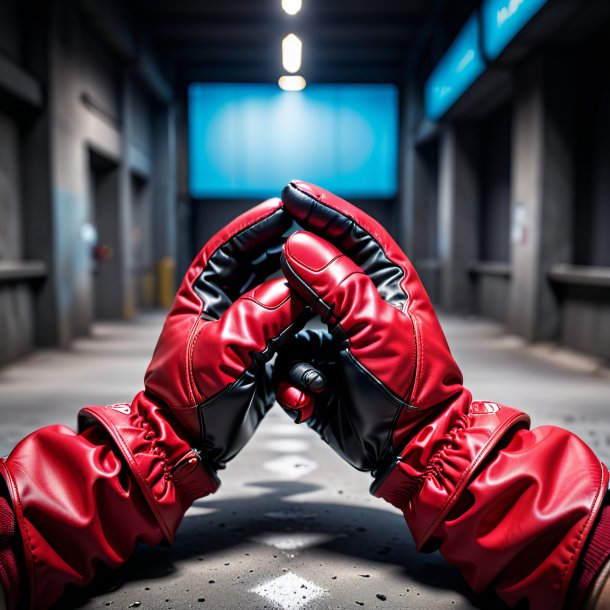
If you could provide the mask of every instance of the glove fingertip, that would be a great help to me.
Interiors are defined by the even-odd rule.
[[[315,404],[314,397],[286,381],[282,381],[278,385],[276,392],[277,401],[290,417],[297,423],[302,423],[308,420],[312,416]]]
[[[323,392],[326,388],[326,378],[320,371],[310,364],[306,362],[297,362],[290,370],[289,375],[290,381],[303,390],[309,392],[316,394]]]

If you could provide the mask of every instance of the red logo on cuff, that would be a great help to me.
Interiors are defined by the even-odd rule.
[[[497,413],[500,409],[500,407],[497,403],[489,402],[478,401],[474,401],[470,407],[470,413],[473,415],[480,415]]]
[[[126,415],[130,415],[131,413],[131,409],[129,404],[123,403],[119,403],[121,404],[116,404],[105,407],[116,411],[122,414]]]

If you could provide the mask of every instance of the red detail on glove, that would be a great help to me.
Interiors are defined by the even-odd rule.
[[[22,593],[21,586],[21,576],[22,568],[19,557],[20,539],[16,524],[15,516],[10,504],[2,494],[2,485],[0,481],[0,585],[4,591],[7,600],[8,610],[13,610],[18,607]]]
[[[31,609],[43,610],[51,606],[61,595],[67,584],[82,586],[91,581],[98,562],[115,569],[128,559],[138,541],[153,545],[171,539],[185,511],[193,500],[216,490],[217,484],[187,444],[169,424],[158,406],[144,394],[139,394],[131,405],[129,414],[110,407],[88,407],[81,414],[82,434],[77,434],[65,426],[52,426],[39,430],[22,440],[5,461],[0,461],[0,470],[9,490],[22,540]]]
[[[582,601],[587,593],[589,588],[606,563],[610,560],[610,504],[606,503],[602,509],[599,517],[583,551],[574,576],[576,582],[571,605],[574,608],[579,608]]]
[[[546,426],[529,431],[520,429],[504,446],[500,445],[468,487],[462,502],[434,534],[440,542],[441,553],[452,563],[460,568],[467,581],[478,592],[493,583],[499,595],[511,606],[526,598],[532,609],[558,610],[562,608],[569,585],[584,544],[599,510],[608,481],[608,473],[588,446],[572,433],[555,427]]]

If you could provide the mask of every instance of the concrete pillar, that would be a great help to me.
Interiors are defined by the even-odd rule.
[[[175,108],[174,104],[160,106],[156,111],[153,121],[153,176],[154,182],[153,205],[153,258],[157,273],[157,304],[165,306],[172,302],[176,286],[175,274],[177,254],[177,240],[176,159]]]
[[[136,307],[134,280],[132,272],[133,266],[132,262],[133,254],[131,244],[132,216],[132,181],[130,165],[130,143],[132,139],[133,125],[132,77],[130,68],[124,68],[122,76],[122,98],[121,102],[122,110],[121,114],[123,118],[121,148],[121,162],[119,168],[119,245],[120,269],[117,281],[117,288],[122,310],[122,317],[131,318],[135,315]]]
[[[80,96],[81,72],[79,60],[82,40],[77,13],[65,1],[52,4],[50,51],[50,71],[48,101],[50,116],[50,170],[52,194],[52,212],[51,227],[54,233],[53,246],[53,280],[56,284],[56,300],[58,343],[66,347],[74,337],[88,332],[93,314],[90,247],[82,238],[81,229],[89,219],[89,210],[87,194],[87,178],[88,162],[85,149],[82,145],[82,129]]]
[[[401,94],[401,121],[398,226],[399,242],[414,264],[421,279],[433,302],[438,302],[438,266],[437,185],[438,146],[436,135],[436,127],[426,119],[422,107],[420,87],[407,76]]]
[[[51,119],[49,106],[45,105],[24,128],[22,144],[23,197],[24,209],[24,258],[44,260],[47,270],[47,276],[38,288],[35,295],[33,316],[34,322],[34,344],[40,346],[56,345],[59,341],[58,324],[57,285],[55,273],[55,236],[53,220],[52,192],[50,171],[51,139]],[[29,71],[41,84],[48,85],[50,76],[49,45],[49,27],[51,8],[45,5],[38,19],[29,21],[30,34],[26,48],[27,66]]]
[[[516,76],[516,92],[513,109],[511,198],[511,242],[512,280],[508,326],[511,331],[531,341],[558,339],[561,307],[545,274],[552,263],[572,262],[572,213],[574,185],[572,147],[574,119],[570,117],[570,95],[574,95],[568,84],[570,71],[575,68],[568,58],[558,57],[536,56],[520,67]]]
[[[471,310],[472,288],[468,273],[468,264],[476,259],[478,251],[478,211],[480,192],[477,163],[477,138],[473,129],[465,125],[450,125],[441,136],[439,155],[439,182],[438,201],[439,257],[441,268],[440,291],[440,304],[444,309],[458,311],[467,311]]]
[[[416,137],[419,124],[418,118],[422,116],[421,97],[415,85],[407,80],[402,92],[401,119],[399,190],[399,239],[404,250],[414,261],[423,256],[427,249],[425,242],[426,234],[422,229],[425,225],[425,206],[427,198],[426,188],[426,170],[416,145]]]
[[[176,258],[176,147],[175,124],[175,109],[173,105],[163,105],[156,111],[153,122],[153,168],[154,190],[154,258],[158,260],[165,257]]]
[[[177,233],[181,236],[176,245],[177,255],[177,272],[178,278],[185,273],[192,260],[194,255],[202,246],[201,240],[196,235],[193,207],[190,197],[189,174],[189,164],[188,103],[186,95],[175,104],[174,119],[174,125],[176,141],[176,157],[177,209],[176,215]]]

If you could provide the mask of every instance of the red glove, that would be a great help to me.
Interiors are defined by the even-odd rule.
[[[267,364],[281,339],[290,335],[304,307],[291,299],[283,280],[274,280],[254,288],[270,271],[278,268],[283,234],[293,221],[283,212],[280,200],[270,200],[232,222],[206,245],[189,268],[165,324],[145,380],[145,389],[129,404],[84,408],[79,415],[79,434],[59,425],[41,429],[21,441],[6,460],[0,460],[0,473],[6,482],[21,538],[29,607],[46,609],[60,597],[66,584],[84,585],[91,580],[98,562],[117,567],[130,556],[138,540],[151,544],[173,540],[177,526],[191,502],[218,489],[215,471],[240,450],[274,401]],[[13,596],[8,605],[26,605]]]
[[[608,481],[608,473],[590,449],[572,433],[551,426],[528,431],[529,419],[523,412],[491,402],[471,401],[428,298],[409,260],[380,225],[352,205],[313,185],[293,181],[281,194],[287,209],[304,228],[329,240],[304,232],[294,234],[286,242],[282,267],[290,285],[329,327],[330,334],[300,333],[278,358],[278,399],[284,408],[297,412],[297,419],[307,420],[338,453],[359,469],[371,470],[376,477],[371,490],[402,510],[419,550],[438,548],[451,564],[458,566],[468,583],[478,593],[491,585],[511,607],[526,599],[533,610],[556,610],[562,607],[575,566],[598,512]]]

